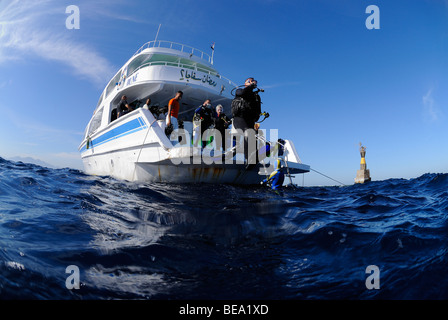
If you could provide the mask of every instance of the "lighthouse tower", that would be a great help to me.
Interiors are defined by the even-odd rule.
[[[367,168],[365,157],[366,153],[366,149],[360,142],[360,151],[361,159],[360,166],[360,170],[357,170],[357,174],[355,179],[355,183],[362,183],[366,182],[371,181],[370,172]]]

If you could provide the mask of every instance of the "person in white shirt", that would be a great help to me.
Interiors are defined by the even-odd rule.
[[[141,108],[148,110],[149,110],[150,106],[151,100],[149,97],[146,101],[146,104]]]

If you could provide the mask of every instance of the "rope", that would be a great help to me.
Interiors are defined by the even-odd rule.
[[[318,171],[311,168],[309,169],[323,176],[340,184],[343,186],[347,186],[345,184],[324,174]],[[289,171],[289,168],[285,159],[281,158],[281,159],[285,164],[287,170],[287,174],[290,180],[292,186],[293,185],[294,185],[292,181],[291,175]],[[256,138],[265,142],[268,142],[265,138],[259,135],[256,135]],[[286,147],[285,145],[277,141],[276,144],[281,145],[284,147]],[[300,159],[299,160],[300,162]]]
[[[341,182],[326,175],[318,171],[311,168],[310,169],[310,170],[315,172],[323,176],[336,182],[344,186],[347,186]]]

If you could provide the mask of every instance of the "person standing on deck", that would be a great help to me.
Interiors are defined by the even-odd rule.
[[[183,91],[178,91],[175,96],[175,97],[170,100],[168,104],[168,109],[166,121],[166,125],[167,127],[171,125],[172,123],[173,129],[173,130],[178,129],[178,117],[180,106],[179,102],[181,99],[183,95]]]

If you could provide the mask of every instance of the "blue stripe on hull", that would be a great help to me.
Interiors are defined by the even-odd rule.
[[[139,131],[148,128],[143,118],[139,117],[134,119],[119,126],[103,134],[92,140],[91,140],[89,149],[93,147],[96,147],[106,143],[117,139],[125,136]],[[82,153],[87,150],[84,144],[80,151]]]

